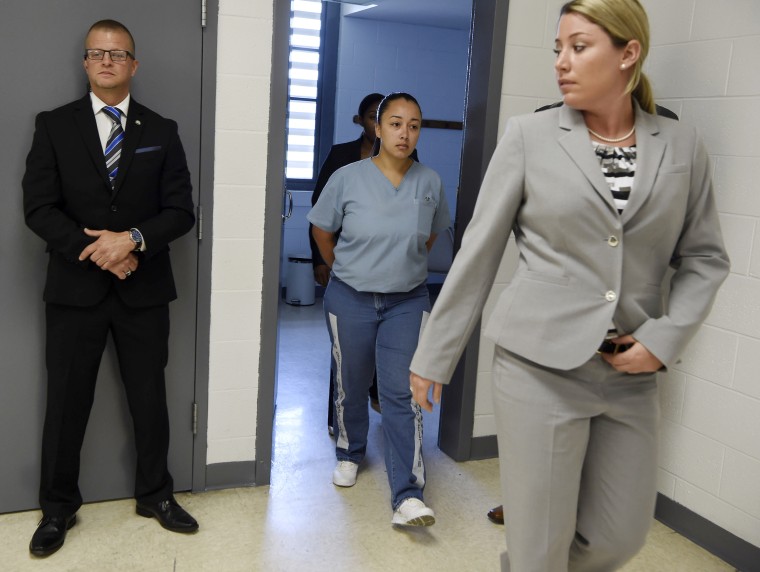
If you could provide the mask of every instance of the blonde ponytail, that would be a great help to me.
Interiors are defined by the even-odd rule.
[[[631,93],[643,110],[651,114],[655,114],[655,102],[651,85],[647,77],[643,72],[640,72],[632,77],[629,86],[635,85]],[[637,84],[633,84],[633,81],[637,74],[639,76]]]

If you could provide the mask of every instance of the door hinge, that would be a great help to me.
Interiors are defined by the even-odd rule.
[[[198,407],[196,402],[195,401],[192,405],[192,434],[197,436]]]
[[[201,0],[201,28],[205,28],[207,24],[207,0]]]
[[[203,237],[203,213],[201,205],[197,205],[196,210],[197,215],[196,216],[196,221],[197,237],[198,241],[201,241]]]

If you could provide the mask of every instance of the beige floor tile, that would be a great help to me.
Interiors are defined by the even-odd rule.
[[[704,550],[658,521],[654,521],[648,537],[646,545],[633,561],[629,562],[622,570],[626,572],[649,572],[656,571],[679,572],[734,572],[734,568],[723,561]]]
[[[132,499],[84,505],[61,551],[46,559],[32,558],[27,545],[39,518],[38,511],[0,515],[0,570],[12,572],[123,572],[252,572],[325,572],[462,571],[497,572],[504,544],[503,527],[490,523],[484,514],[499,502],[498,461],[490,460],[456,463],[436,448],[437,415],[425,415],[424,449],[428,476],[425,500],[436,512],[437,523],[431,528],[407,530],[392,528],[388,486],[383,462],[380,417],[372,411],[367,457],[354,487],[343,490],[332,485],[331,476],[334,465],[334,445],[326,430],[326,401],[329,352],[324,325],[317,308],[282,307],[286,325],[281,333],[280,364],[274,459],[271,486],[177,495],[178,500],[201,522],[198,534],[182,535],[165,531],[153,520],[136,516]],[[654,522],[645,549],[623,569],[627,572],[697,572],[728,571],[732,568],[659,523]]]

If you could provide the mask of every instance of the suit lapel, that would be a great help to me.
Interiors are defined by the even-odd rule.
[[[558,140],[559,144],[571,158],[579,169],[591,184],[594,190],[611,209],[613,213],[617,213],[612,194],[601,170],[599,161],[594,153],[582,114],[578,111],[565,105],[559,108],[559,126],[563,131]]]
[[[98,129],[93,111],[92,104],[89,94],[80,100],[74,111],[74,119],[84,144],[93,162],[94,166],[101,176],[108,191],[110,191],[110,185],[107,174],[103,150],[98,133]]]
[[[130,166],[141,137],[144,118],[144,108],[132,98],[130,101],[129,112],[126,122],[126,126],[124,138],[117,176],[113,190],[115,196],[119,191],[122,183]]]
[[[662,139],[655,136],[660,132],[656,117],[642,111],[637,103],[635,107],[636,117],[636,170],[629,200],[621,216],[624,223],[631,219],[644,204],[652,191],[658,170],[666,149],[666,144]]]

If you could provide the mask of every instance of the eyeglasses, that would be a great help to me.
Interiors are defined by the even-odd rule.
[[[112,50],[90,49],[85,50],[85,59],[96,61],[100,61],[104,59],[105,54],[108,53],[112,62],[118,63],[122,63],[126,61],[129,56],[134,60],[134,55],[130,52],[126,50]]]

